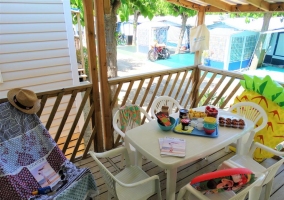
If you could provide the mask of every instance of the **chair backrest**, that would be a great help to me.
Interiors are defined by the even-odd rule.
[[[132,106],[127,106],[127,108],[123,108],[118,110],[115,114],[113,118],[113,125],[116,132],[120,134],[124,139],[125,136],[125,132],[140,125],[141,121],[144,117],[145,116],[147,120],[151,121],[152,119],[148,113],[141,107],[134,105],[130,105]],[[129,109],[139,109],[130,114],[133,111],[126,110]],[[123,119],[122,115],[126,117]],[[124,120],[123,122],[120,120]]]
[[[268,119],[267,115],[265,111],[262,107],[255,103],[251,102],[241,102],[233,105],[229,110],[230,111],[236,111],[238,115],[242,116],[254,122],[255,126],[260,119],[262,119],[262,121],[261,125],[260,125],[254,129],[255,134],[256,133],[260,130],[264,128],[267,124]]]
[[[208,200],[212,199],[225,200],[244,200],[246,196],[253,187],[261,185],[264,179],[264,174],[258,174],[258,176],[254,182],[244,188],[239,192],[234,195],[234,196],[230,198],[229,196],[233,196],[230,194],[231,195],[226,195],[227,192],[224,192],[216,194],[211,194],[207,196],[202,193],[194,188],[189,184],[188,184],[180,190],[185,190],[186,190],[192,194],[196,197],[201,200]],[[178,199],[179,200],[184,199],[179,194]],[[186,193],[183,191],[184,195]],[[231,191],[228,192],[231,193]]]
[[[174,99],[174,98],[167,96],[161,96],[157,98],[153,101],[151,108],[151,117],[154,119],[156,119],[156,115],[155,114],[160,111],[161,111],[162,106],[168,106],[169,108],[169,114],[171,114],[178,111],[180,109],[182,109],[182,106],[180,106],[179,102]]]

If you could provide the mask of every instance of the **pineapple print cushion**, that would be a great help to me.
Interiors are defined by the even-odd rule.
[[[256,76],[250,77],[252,76],[244,75],[244,80],[241,80],[240,83],[243,87],[245,89],[241,95],[236,97],[233,104],[246,101],[253,102],[260,105],[266,112],[268,117],[268,121],[266,126],[261,130],[257,132],[254,138],[254,141],[261,143],[274,149],[278,143],[284,141],[284,89],[281,85],[276,82],[272,80],[270,76],[265,76],[264,78],[260,78]],[[273,155],[257,148],[254,154],[254,159],[260,162],[266,158],[272,157]],[[255,125],[257,126],[261,124],[261,120]]]

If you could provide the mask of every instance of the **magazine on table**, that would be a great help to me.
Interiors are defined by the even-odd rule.
[[[161,155],[166,156],[172,156],[181,157],[185,157],[185,153],[186,143],[185,139],[178,138],[166,137],[164,138],[159,138],[160,149]]]
[[[41,186],[41,187],[45,187],[48,186],[52,187],[58,183],[61,180],[60,177],[53,169],[50,165],[45,158],[41,158],[32,164],[28,166],[28,168],[31,173],[37,181]]]

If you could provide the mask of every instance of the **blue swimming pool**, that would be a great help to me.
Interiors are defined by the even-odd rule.
[[[194,63],[194,53],[184,53],[182,54],[172,54],[169,59],[161,59],[156,61],[157,64],[164,65],[172,68],[176,68],[183,67],[192,66]]]

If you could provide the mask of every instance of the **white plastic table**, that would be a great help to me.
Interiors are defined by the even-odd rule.
[[[136,160],[141,167],[141,159],[142,155],[162,168],[167,170],[166,199],[171,200],[175,199],[177,168],[181,166],[207,156],[223,148],[237,140],[237,153],[242,153],[242,136],[251,131],[254,127],[253,122],[230,112],[219,110],[219,116],[235,117],[244,119],[246,125],[244,129],[219,127],[218,131],[219,135],[217,138],[212,138],[177,134],[171,131],[166,132],[161,130],[158,125],[156,120],[144,124],[126,132],[125,142],[131,144],[136,150]],[[158,139],[165,137],[174,137],[186,139],[186,156],[182,158],[170,156],[161,156],[160,153],[159,143]],[[205,106],[193,109],[195,110],[204,111]],[[178,119],[178,113],[170,115]]]

